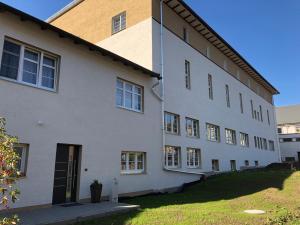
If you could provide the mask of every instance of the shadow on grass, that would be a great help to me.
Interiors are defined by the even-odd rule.
[[[294,172],[290,170],[272,170],[262,169],[262,170],[235,172],[212,177],[207,180],[189,187],[180,193],[152,195],[122,200],[129,204],[136,204],[141,206],[142,210],[157,208],[164,206],[190,204],[197,203],[201,203],[224,200],[229,200],[259,192],[271,188],[275,188],[281,190],[283,189],[284,181]],[[118,215],[93,221],[89,221],[84,223],[80,223],[80,225],[99,225],[103,224],[107,225],[111,224],[116,225],[121,225],[126,224],[126,221],[137,216],[142,212],[137,211],[122,215]]]

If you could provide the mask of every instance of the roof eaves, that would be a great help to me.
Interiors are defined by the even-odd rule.
[[[149,75],[158,79],[162,79],[159,73],[156,73],[148,69],[129,60],[114,53],[100,47],[96,45],[78,37],[61,29],[54,26],[39,19],[23,12],[10,6],[0,2],[0,12],[4,12],[6,11],[16,15],[20,17],[22,21],[27,21],[25,20],[31,21],[37,24],[41,27],[42,30],[49,30],[55,32],[62,38],[67,38],[71,39],[74,43],[75,44],[80,44],[85,46],[91,51],[96,51],[100,53],[104,56],[108,56],[109,57],[113,60],[115,61],[119,61],[125,65],[131,67],[135,70],[139,70],[145,74]]]

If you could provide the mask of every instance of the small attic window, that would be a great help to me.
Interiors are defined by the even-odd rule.
[[[183,30],[183,40],[187,43],[189,43],[189,37],[187,29],[184,27]]]
[[[125,29],[126,29],[126,12],[123,12],[117,15],[112,18],[112,34],[114,34],[119,32]]]

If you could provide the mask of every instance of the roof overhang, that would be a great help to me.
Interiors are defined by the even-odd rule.
[[[57,33],[58,37],[61,38],[65,38],[71,40],[74,44],[79,45],[86,46],[87,50],[100,53],[103,56],[108,57],[114,61],[119,62],[126,66],[130,67],[135,70],[138,70],[145,74],[149,75],[158,79],[162,79],[161,78],[160,74],[156,73],[129,60],[109,51],[98,46],[94,44],[80,38],[74,35],[56,27],[48,23],[43,21],[23,12],[5,4],[1,2],[0,3],[0,13],[8,12],[15,15],[19,17],[22,22],[30,21],[38,25],[43,31],[48,30]]]
[[[214,46],[246,72],[255,80],[260,84],[266,88],[270,93],[275,94],[279,94],[279,91],[274,87],[252,66],[232,47],[219,35],[189,6],[182,0],[163,0],[166,5],[185,21],[191,25],[194,29],[202,35]]]

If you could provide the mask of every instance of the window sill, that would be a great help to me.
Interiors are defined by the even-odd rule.
[[[227,145],[236,146],[238,144],[230,143],[226,143]]]
[[[174,133],[166,131],[165,132],[165,133],[170,135],[181,136],[180,133]]]
[[[187,138],[198,139],[200,139],[200,136],[192,136],[186,135]]]
[[[220,143],[220,141],[216,140],[211,140],[207,139],[207,141],[216,143]]]
[[[119,109],[130,111],[137,113],[144,114],[144,111],[140,111],[128,108],[116,105],[118,106],[115,106]]]
[[[124,175],[145,175],[148,174],[144,171],[139,172],[141,171],[121,171],[121,175],[123,176]]]
[[[187,169],[201,169],[201,166],[187,166]]]
[[[10,82],[24,86],[30,87],[33,88],[42,90],[47,91],[54,93],[57,93],[57,90],[55,89],[51,89],[43,87],[41,87],[28,83],[24,82],[20,82],[20,81],[4,77],[0,76],[0,80],[2,80]]]

